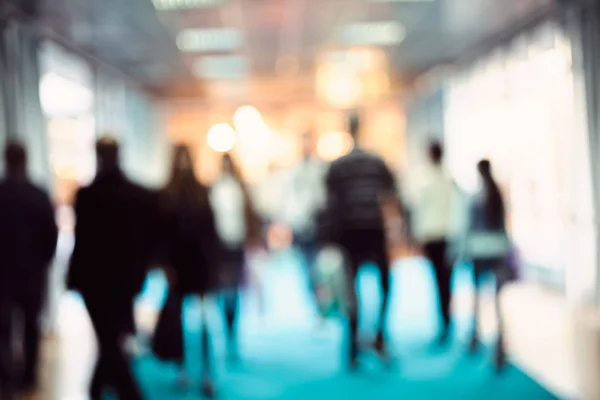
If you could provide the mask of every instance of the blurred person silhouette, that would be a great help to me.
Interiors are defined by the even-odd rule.
[[[27,155],[23,145],[10,141],[5,148],[5,166],[6,176],[0,183],[0,258],[2,262],[0,272],[0,399],[12,399],[10,391],[29,391],[37,387],[40,338],[40,317],[47,291],[47,282],[50,264],[55,254],[58,233],[53,206],[47,193],[30,182],[27,175]],[[17,373],[12,353],[14,322],[13,316],[16,310],[22,315],[23,368]]]
[[[317,231],[317,222],[318,214],[322,209],[326,201],[325,176],[328,167],[327,163],[320,159],[316,153],[316,142],[312,132],[306,132],[302,137],[302,161],[292,169],[285,193],[286,197],[284,204],[285,222],[292,228],[294,245],[301,251],[307,271],[310,292],[315,295],[315,275],[314,266],[318,252]]]
[[[471,203],[468,229],[465,242],[464,257],[472,262],[475,287],[475,295],[473,308],[474,324],[469,346],[470,352],[476,352],[480,345],[478,329],[479,293],[478,289],[484,274],[491,273],[496,277],[495,307],[499,334],[495,350],[495,365],[499,371],[506,363],[504,344],[503,320],[499,302],[499,294],[504,285],[510,278],[510,270],[509,259],[512,247],[506,227],[505,220],[505,205],[500,189],[493,176],[490,162],[482,159],[477,165],[481,187]]]
[[[98,341],[99,355],[90,388],[91,399],[102,399],[105,391],[110,389],[122,399],[142,399],[142,395],[130,370],[128,358],[124,351],[124,341],[127,334],[131,333],[133,299],[141,290],[155,248],[157,229],[157,204],[153,193],[128,180],[119,165],[119,146],[113,138],[105,137],[96,142],[97,174],[92,183],[77,192],[74,204],[76,221],[75,230],[75,241],[67,279],[68,288],[80,292],[87,309]]]
[[[228,354],[230,361],[235,362],[239,356],[236,323],[239,305],[239,293],[240,287],[245,279],[246,251],[257,248],[261,246],[261,222],[256,212],[247,187],[237,167],[229,154],[224,154],[222,160],[222,172],[211,188],[210,197],[212,208],[215,214],[216,229],[224,250],[222,255],[224,258],[219,271],[219,287],[223,292],[223,303],[227,332]]]
[[[206,320],[205,299],[208,294],[218,288],[218,271],[222,258],[222,247],[218,238],[214,215],[210,202],[209,188],[201,184],[196,177],[190,152],[186,146],[180,145],[175,147],[170,181],[162,191],[162,238],[166,242],[167,260],[167,275],[169,279],[169,293],[158,320],[153,341],[153,351],[162,360],[175,362],[180,370],[179,385],[186,389],[189,385],[189,379],[186,372],[182,312],[182,302],[187,295],[199,295],[202,301],[201,318],[201,339],[202,373],[201,390],[205,396],[212,397],[215,393],[212,377],[212,371],[209,333]]]
[[[280,168],[276,163],[271,161],[268,165],[266,173],[258,183],[254,187],[254,197],[256,201],[256,207],[262,222],[264,232],[267,233],[270,226],[277,223],[281,223],[282,217],[283,190],[285,189],[285,177]]]
[[[390,294],[390,264],[383,215],[383,204],[397,204],[399,214],[401,209],[397,195],[397,190],[394,176],[380,157],[361,149],[357,142],[360,130],[360,120],[357,114],[352,114],[349,119],[349,131],[354,140],[354,147],[350,153],[334,161],[331,165],[326,177],[327,193],[327,208],[335,214],[332,218],[337,237],[334,241],[341,247],[349,264],[350,291],[349,310],[350,334],[349,365],[352,370],[358,366],[359,341],[358,332],[358,299],[355,283],[360,266],[367,261],[373,261],[378,266],[382,293],[382,302],[378,328],[374,346],[377,352],[385,363],[390,361],[384,333]]]
[[[439,338],[440,345],[446,343],[450,335],[451,315],[451,289],[452,267],[450,260],[449,246],[453,235],[453,215],[456,192],[456,186],[452,178],[443,167],[443,148],[439,142],[432,142],[429,146],[428,153],[429,163],[419,178],[419,188],[413,201],[412,212],[414,236],[421,245],[425,256],[432,265],[439,297],[439,308],[442,319],[442,328]]]

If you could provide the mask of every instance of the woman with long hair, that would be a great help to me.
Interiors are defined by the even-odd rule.
[[[505,223],[505,207],[501,192],[493,176],[490,161],[481,159],[477,166],[481,187],[471,206],[467,242],[467,255],[472,263],[475,288],[473,315],[475,319],[473,331],[471,337],[469,350],[473,352],[477,351],[480,344],[478,330],[478,319],[479,303],[478,288],[484,273],[492,273],[496,279],[495,307],[499,333],[495,353],[495,364],[498,370],[505,365],[505,357],[503,337],[503,323],[499,300],[500,291],[509,278],[510,272],[508,261],[511,250],[511,246]]]
[[[215,215],[216,228],[223,248],[223,262],[220,266],[220,287],[223,291],[225,320],[227,329],[228,351],[229,360],[233,362],[238,359],[237,332],[235,327],[239,304],[239,289],[244,279],[246,262],[246,249],[260,245],[261,231],[261,225],[260,220],[256,212],[247,187],[238,169],[229,154],[223,154],[221,174],[212,186],[210,198]]]
[[[185,371],[185,360],[183,340],[182,302],[185,295],[199,295],[204,303],[205,296],[216,287],[217,278],[216,271],[220,262],[220,247],[209,197],[209,190],[196,179],[189,150],[184,146],[175,147],[171,178],[162,193],[163,221],[164,221],[163,238],[167,274],[169,281],[169,293],[157,326],[153,346],[154,353],[164,360],[176,362],[180,368],[180,384],[187,387],[188,381]],[[202,310],[201,344],[202,348],[203,376],[201,387],[206,396],[214,395],[209,348],[209,335],[204,310]]]

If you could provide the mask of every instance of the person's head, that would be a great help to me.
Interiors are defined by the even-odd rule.
[[[208,200],[206,188],[198,183],[194,170],[193,160],[187,146],[183,145],[177,145],[174,147],[170,179],[166,186],[165,191],[166,197],[171,205],[176,204],[186,204],[191,207],[202,207],[206,206]]]
[[[232,174],[233,172],[233,162],[230,154],[225,154],[223,155],[222,162],[222,171],[225,173]]]
[[[119,147],[117,142],[114,138],[110,137],[104,137],[99,139],[96,143],[96,149],[97,165],[98,173],[102,173],[114,171],[119,170]]]
[[[492,176],[491,165],[490,161],[486,159],[482,159],[484,160],[479,161],[477,165],[477,169],[480,176],[483,181],[484,182],[488,182],[492,180]]]
[[[302,136],[302,155],[305,159],[311,156],[315,153],[315,142],[314,137],[311,131],[306,131]]]
[[[443,149],[440,143],[436,141],[429,144],[428,154],[430,162],[434,164],[435,165],[440,165],[442,161],[443,155]]]
[[[5,152],[5,161],[6,171],[7,175],[13,177],[17,176],[22,177],[26,175],[27,167],[27,157],[25,148],[19,143],[11,141],[6,145]]]
[[[348,130],[355,142],[356,142],[357,139],[360,131],[360,116],[355,112],[354,112],[349,115],[348,120]]]
[[[183,145],[177,145],[174,149],[172,169],[174,173],[177,172],[189,172],[193,171],[193,164],[192,160],[191,155],[187,146]]]
[[[489,221],[500,227],[504,222],[504,201],[503,201],[500,189],[493,177],[492,172],[491,164],[489,160],[483,159],[477,163],[477,168],[482,184],[482,188],[483,198],[485,202],[485,209]]]

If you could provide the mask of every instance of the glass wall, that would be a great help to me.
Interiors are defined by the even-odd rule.
[[[142,88],[135,84],[113,70],[102,67],[97,67],[94,72],[94,110],[97,135],[103,135],[107,134],[117,138],[121,147],[123,170],[133,179],[147,186],[161,186],[165,179],[168,161],[169,148],[163,133],[160,112],[152,98],[145,93]]]
[[[575,221],[593,221],[593,210],[589,161],[585,148],[587,141],[586,133],[577,117],[570,43],[558,25],[549,23],[520,38],[447,81],[445,103],[445,134],[449,166],[461,186],[470,192],[477,188],[476,162],[482,158],[490,159],[507,200],[511,230],[522,252],[525,262],[530,268],[560,284],[564,284],[565,267],[582,251],[590,256],[584,260],[593,269],[594,246],[591,242],[584,248],[581,242],[576,246],[572,242]],[[588,183],[573,191],[575,181]]]
[[[52,43],[48,42],[42,47],[40,55],[41,72],[40,87],[40,98],[46,121],[51,172],[51,189],[58,204],[70,204],[77,188],[91,180],[95,172],[94,139],[94,120],[92,74],[90,67],[82,60]]]

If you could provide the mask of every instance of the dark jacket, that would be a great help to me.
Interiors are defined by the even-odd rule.
[[[58,233],[55,218],[54,210],[48,195],[40,189],[24,179],[18,179],[8,178],[0,183],[0,291],[17,293],[14,291],[29,293],[36,296],[44,293],[48,270],[56,249]]]
[[[470,209],[470,225],[469,227],[470,231],[485,232],[506,232],[504,203],[501,201],[497,208],[491,213],[488,211],[489,203],[485,196],[477,196],[472,202]]]
[[[335,218],[339,230],[383,230],[384,224],[380,200],[385,195],[396,195],[396,183],[393,175],[383,160],[377,155],[356,148],[349,154],[333,162],[326,177],[328,209],[335,213]]]
[[[220,242],[217,233],[214,214],[207,197],[203,205],[181,199],[169,199],[165,193],[162,197],[162,242],[165,247],[166,263],[176,275],[176,282],[175,289],[181,294],[205,294],[218,286],[218,270],[223,259],[223,246]],[[208,189],[197,182],[200,188],[193,192],[208,194]]]
[[[119,170],[109,174],[98,176],[92,184],[79,190],[76,196],[74,208],[76,218],[75,241],[68,277],[68,287],[86,296],[102,295],[108,298],[112,297],[124,300],[133,298],[141,289],[154,254],[158,228],[157,198],[154,193],[130,182]]]

